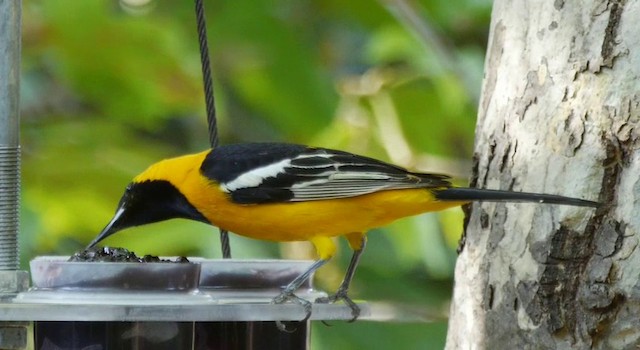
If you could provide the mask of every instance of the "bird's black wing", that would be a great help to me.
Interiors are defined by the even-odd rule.
[[[269,143],[254,143],[219,147],[211,152],[203,163],[201,170],[204,175],[220,184],[222,190],[229,193],[234,202],[244,204],[311,201],[353,197],[385,190],[415,188],[441,188],[451,186],[446,175],[412,173],[400,167],[369,158],[340,151],[289,144]]]

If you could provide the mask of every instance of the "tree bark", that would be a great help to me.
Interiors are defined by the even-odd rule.
[[[600,201],[604,204],[597,210],[564,206],[529,204],[475,204],[468,209],[465,236],[456,268],[456,280],[447,341],[448,349],[484,348],[489,349],[636,349],[640,341],[640,252],[638,248],[640,219],[640,2],[623,0],[547,1],[495,0],[482,94],[478,115],[473,186],[558,194]]]

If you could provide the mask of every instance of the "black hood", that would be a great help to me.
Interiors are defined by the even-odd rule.
[[[151,180],[138,183],[135,182],[128,185],[121,199],[115,214],[111,220],[97,237],[89,244],[87,248],[93,247],[96,244],[107,237],[121,230],[131,227],[177,218],[181,218],[210,223],[188,200],[178,189],[169,182],[164,180]]]

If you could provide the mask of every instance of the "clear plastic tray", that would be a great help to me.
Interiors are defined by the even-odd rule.
[[[201,264],[187,263],[159,263],[109,262],[69,262],[63,257],[50,257],[45,256],[36,258],[30,262],[33,288],[40,290],[45,289],[90,290],[107,290],[164,291],[188,292],[197,290],[200,276]]]
[[[69,262],[66,257],[42,256],[31,261],[31,273],[33,286],[28,293],[22,293],[18,298],[24,302],[98,304],[165,304],[222,303],[226,304],[241,303],[268,303],[281,292],[284,287],[309,268],[313,262],[305,260],[240,260],[189,258],[190,263],[174,263],[98,262]],[[310,301],[326,296],[326,293],[314,289],[311,277],[296,292],[297,296]]]
[[[309,268],[313,261],[305,260],[229,260],[225,259],[213,260],[190,258],[190,261],[201,265],[201,272],[199,289],[220,302],[257,302],[271,299],[278,295],[284,287]],[[313,289],[312,276],[296,291],[296,296],[312,301],[319,297],[325,297],[326,293]]]

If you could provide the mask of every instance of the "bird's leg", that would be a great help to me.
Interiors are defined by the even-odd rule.
[[[352,257],[344,278],[336,293],[330,296],[316,299],[315,303],[335,303],[336,301],[343,300],[351,310],[353,318],[349,321],[351,322],[355,321],[360,314],[360,309],[357,305],[348,295],[348,291],[356,269],[359,263],[360,258],[366,245],[366,236],[363,234],[357,233],[359,234],[353,234],[347,235],[350,245],[354,250]]]
[[[281,293],[272,300],[271,304],[280,304],[288,302],[296,303],[303,306],[305,311],[306,315],[302,322],[308,320],[311,315],[312,309],[312,305],[309,301],[299,297],[294,294],[304,282],[308,280],[311,275],[328,261],[328,259],[319,259],[312,264],[308,269],[297,277],[285,287]],[[283,331],[287,331],[285,325],[281,322],[277,320],[276,324],[279,330]]]
[[[307,321],[311,315],[312,309],[312,303],[306,300],[298,297],[293,293],[306,281],[307,281],[314,272],[330,260],[335,253],[336,247],[334,243],[330,237],[322,236],[312,237],[310,241],[314,245],[319,256],[319,259],[312,264],[308,269],[297,277],[290,283],[285,288],[278,296],[273,299],[272,303],[277,304],[283,303],[288,301],[300,304],[304,306],[306,314],[305,318],[301,321]],[[287,331],[283,323],[277,320],[276,324],[279,330],[283,331]]]

